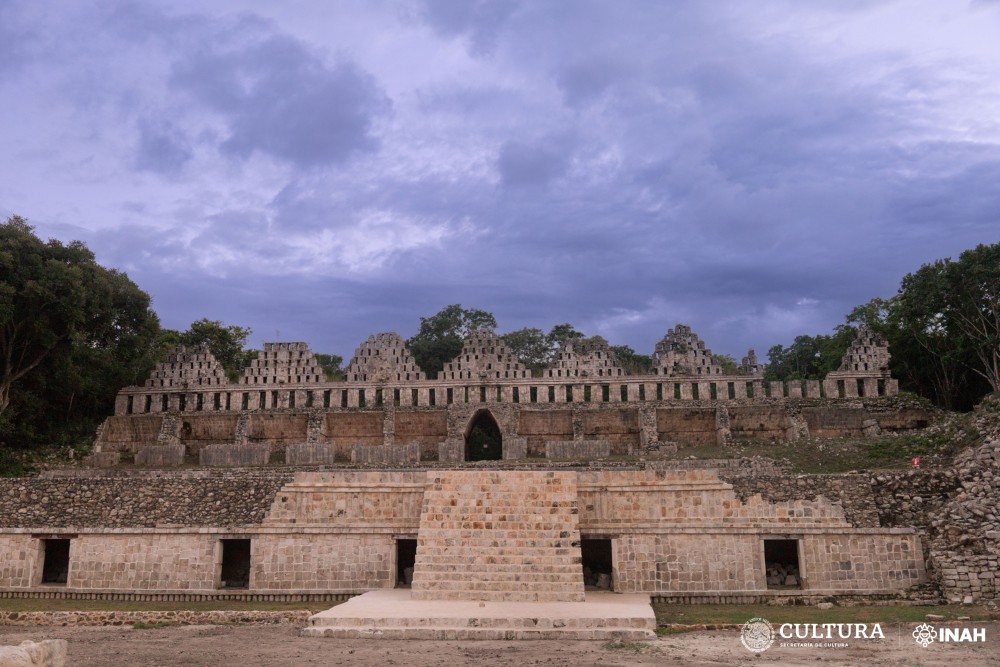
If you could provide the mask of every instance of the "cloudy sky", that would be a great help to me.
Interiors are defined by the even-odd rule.
[[[423,316],[454,302],[495,312],[501,331],[566,322],[647,354],[674,322],[689,322],[715,351],[735,355],[831,330],[855,304],[894,293],[902,276],[924,263],[1000,239],[1000,3],[986,0],[680,2],[615,0],[259,1],[108,2],[0,0],[0,215],[22,214],[43,237],[84,240],[103,264],[120,268],[149,293],[165,327],[182,328],[203,316],[253,328],[253,342],[305,339],[317,351],[349,355],[368,334],[391,329],[410,337]]]

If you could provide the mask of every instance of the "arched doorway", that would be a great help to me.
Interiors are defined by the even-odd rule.
[[[502,436],[499,426],[488,410],[481,410],[474,416],[466,433],[465,440],[465,461],[502,460]]]

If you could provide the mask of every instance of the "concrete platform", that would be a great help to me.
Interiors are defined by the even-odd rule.
[[[340,638],[374,637],[388,639],[507,640],[521,639],[638,640],[655,638],[656,621],[648,595],[587,592],[585,602],[496,602],[414,600],[409,589],[393,589],[369,592],[311,617],[308,626],[302,631],[304,635]]]

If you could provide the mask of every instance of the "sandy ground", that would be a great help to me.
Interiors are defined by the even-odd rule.
[[[885,642],[860,642],[843,649],[770,648],[758,657],[742,647],[737,631],[706,631],[669,635],[653,641],[616,647],[603,642],[563,641],[447,641],[346,640],[299,637],[297,626],[181,626],[139,630],[119,627],[44,628],[0,627],[0,645],[16,644],[25,639],[65,638],[69,643],[69,664],[74,667],[101,666],[212,666],[365,665],[418,667],[467,665],[517,667],[524,665],[562,666],[693,665],[847,665],[973,667],[1000,665],[1000,623],[987,624],[986,643],[934,645],[922,650],[908,635],[909,627],[887,626]]]

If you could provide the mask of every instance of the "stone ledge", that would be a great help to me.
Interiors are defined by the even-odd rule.
[[[167,623],[183,625],[218,624],[296,624],[305,623],[312,613],[306,610],[269,611],[180,611],[74,611],[54,612],[48,611],[20,612],[0,611],[0,625],[21,626],[122,626],[140,623]]]

